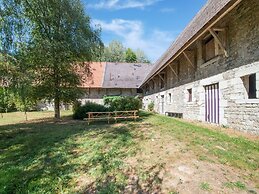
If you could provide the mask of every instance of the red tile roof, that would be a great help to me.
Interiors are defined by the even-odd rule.
[[[103,83],[104,74],[106,66],[106,62],[85,62],[83,66],[77,68],[77,72],[79,72],[82,81],[81,82],[81,87],[86,88],[101,88]]]
[[[81,77],[81,87],[84,88],[139,88],[140,84],[141,84],[148,73],[151,70],[152,66],[151,64],[143,63],[119,63],[93,62],[89,63],[85,62],[84,65],[76,67],[76,70]]]

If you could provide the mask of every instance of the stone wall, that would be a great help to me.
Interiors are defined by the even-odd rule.
[[[257,72],[257,79],[259,76],[259,0],[243,0],[241,3],[215,25],[215,27],[224,29],[224,32],[218,32],[228,53],[228,57],[224,57],[222,50],[218,50],[219,55],[206,62],[202,57],[203,56],[202,41],[203,37],[188,48],[187,56],[193,61],[193,68],[183,55],[179,57],[171,64],[173,68],[178,75],[176,76],[167,66],[164,70],[167,76],[166,84],[166,88],[162,90],[157,86],[161,80],[155,76],[156,87],[144,96],[143,102],[145,109],[152,100],[155,104],[155,111],[162,113],[162,96],[164,96],[164,111],[183,113],[183,118],[204,121],[205,121],[205,91],[204,86],[216,83],[219,83],[220,114],[220,124],[236,129],[259,134],[259,99],[248,99],[246,84],[244,77]],[[192,89],[193,98],[192,102],[188,102],[188,89]],[[257,81],[257,90],[259,90],[258,79]],[[170,103],[169,92],[172,98]]]

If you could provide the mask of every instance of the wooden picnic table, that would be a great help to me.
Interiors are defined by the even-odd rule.
[[[116,123],[118,119],[134,119],[136,121],[137,118],[139,118],[138,114],[137,116],[138,110],[132,110],[130,111],[122,111],[104,112],[89,112],[88,111],[86,121],[87,119],[88,125],[89,125],[91,121],[98,120],[107,120],[109,125],[110,121],[111,120],[115,120]]]

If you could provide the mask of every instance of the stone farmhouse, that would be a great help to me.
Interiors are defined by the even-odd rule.
[[[143,92],[140,88],[141,83],[142,83],[147,75],[150,71],[153,65],[146,63],[127,63],[95,62],[85,62],[83,67],[79,66],[75,69],[77,73],[81,76],[81,85],[79,86],[83,91],[83,96],[79,100],[83,105],[87,102],[94,102],[99,104],[103,104],[103,96],[137,96],[142,97]],[[47,110],[54,111],[54,101],[50,102],[40,102],[36,105],[39,110]],[[71,104],[61,104],[60,108],[64,110],[71,109]]]
[[[144,80],[144,79],[150,71],[152,66],[151,64],[143,63],[121,63],[99,62],[90,62],[89,67],[90,74],[85,78],[87,79],[82,79],[81,87],[85,92],[84,96],[80,100],[83,105],[88,101],[95,102],[101,104],[103,103],[103,96],[133,96],[142,95],[142,91],[143,90],[139,89],[140,85]]]
[[[144,92],[143,104],[145,108],[153,101],[155,105],[155,111],[172,116],[178,116],[187,119],[195,120],[223,125],[236,129],[258,134],[259,132],[259,0],[209,0],[206,4],[193,19],[172,45],[168,49],[154,65],[152,69],[141,85]]]

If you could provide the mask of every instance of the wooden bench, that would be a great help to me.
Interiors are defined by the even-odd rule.
[[[87,120],[88,124],[89,125],[91,121],[100,120],[107,120],[109,125],[111,120],[114,120],[116,123],[118,119],[134,119],[136,121],[137,118],[139,118],[138,114],[137,116],[138,110],[133,110],[131,111],[122,111],[104,112],[88,112],[87,114],[87,118],[84,120]]]

